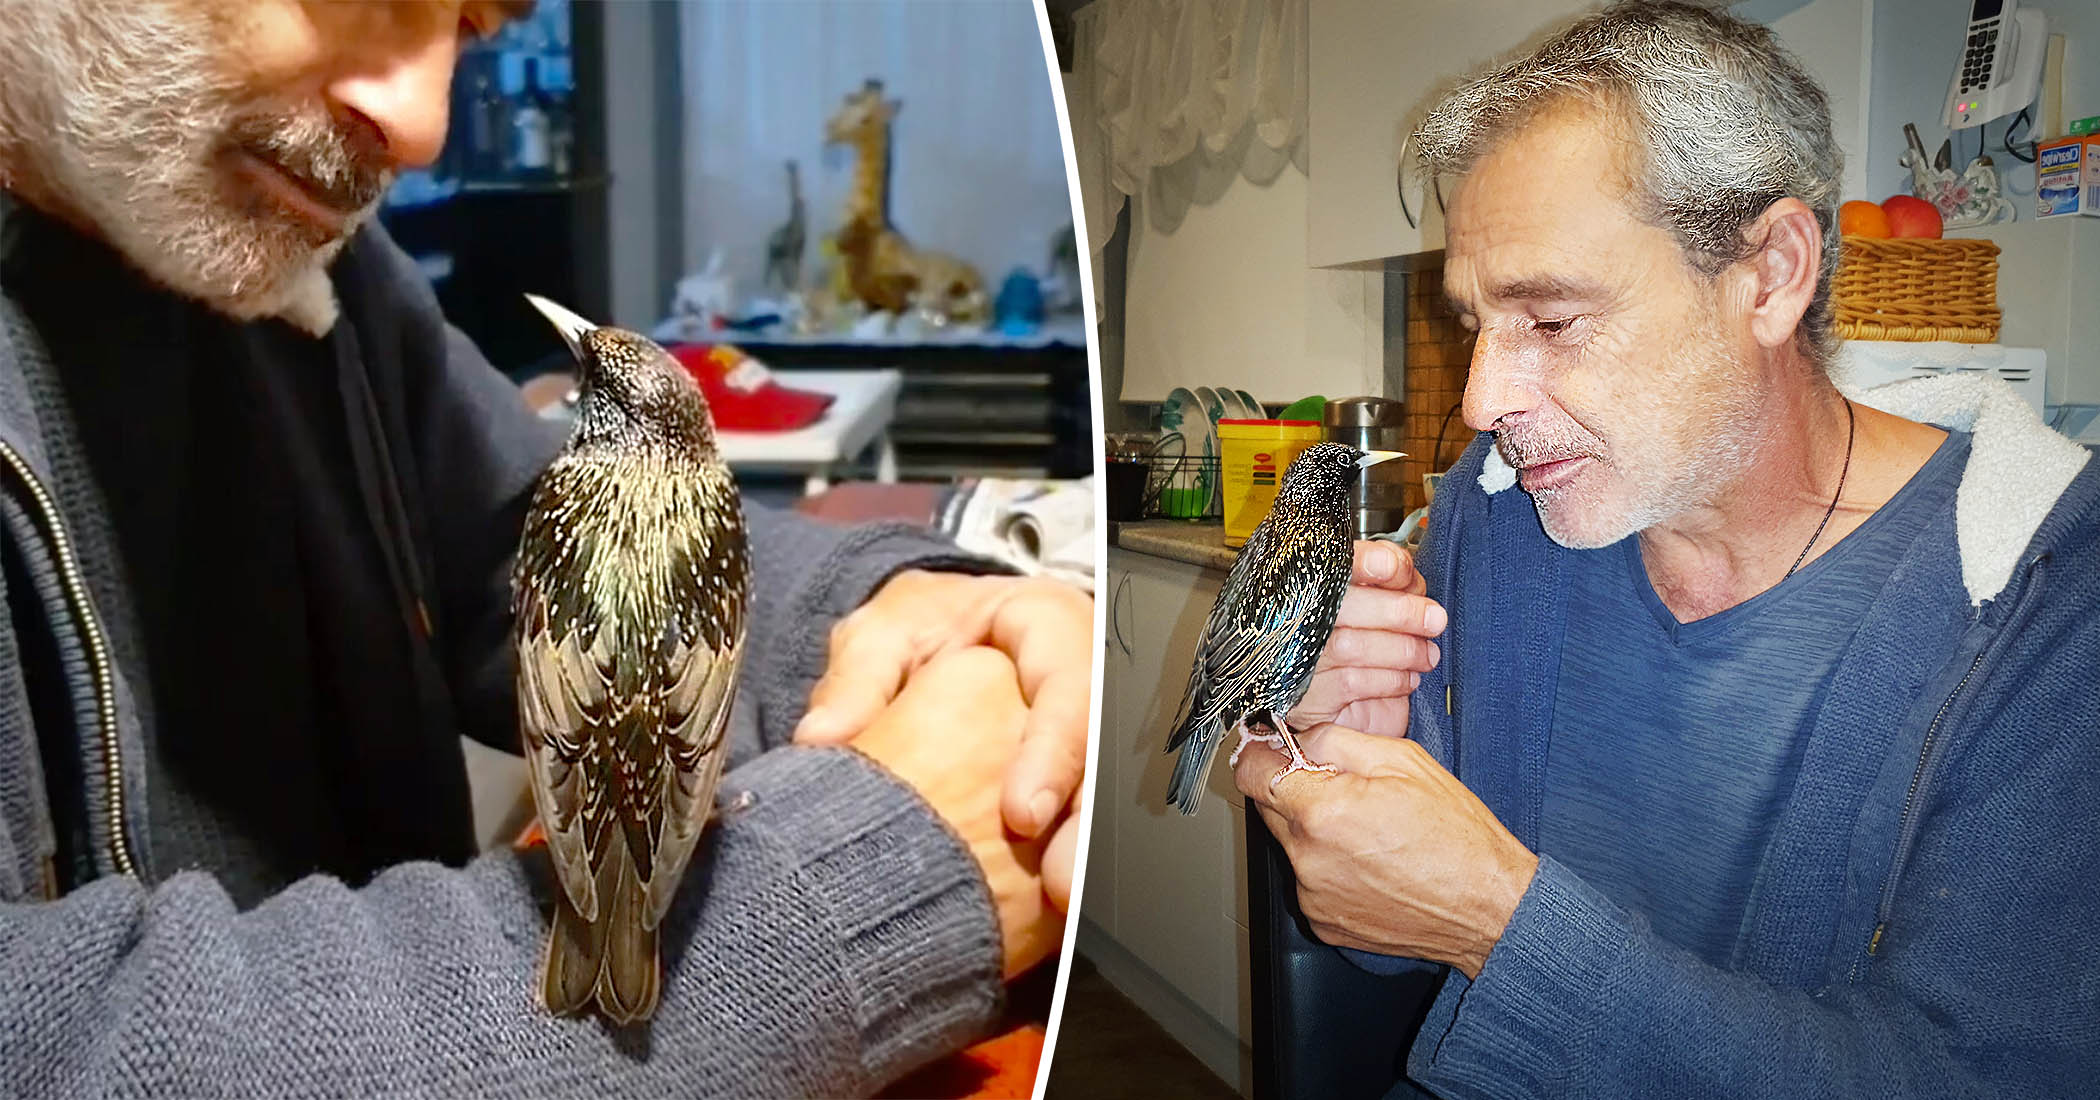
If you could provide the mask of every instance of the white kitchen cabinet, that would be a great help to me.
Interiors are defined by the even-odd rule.
[[[1185,817],[1165,802],[1173,761],[1163,747],[1184,688],[1197,637],[1224,577],[1223,572],[1112,548],[1108,568],[1109,612],[1096,810],[1086,872],[1085,918],[1145,969],[1143,974],[1114,973],[1102,958],[1104,974],[1142,1005],[1179,1041],[1228,1081],[1239,1081],[1250,1036],[1246,1026],[1250,1011],[1244,821],[1222,750],[1208,779],[1212,793],[1194,816]]]
[[[1342,265],[1443,248],[1443,222],[1436,195],[1412,177],[1405,190],[1405,211],[1397,181],[1406,134],[1438,94],[1488,60],[1534,42],[1589,5],[1579,0],[1467,0],[1459,4],[1432,0],[1311,0],[1308,15],[1309,140],[1308,261],[1313,267]]]
[[[1106,575],[1107,603],[1102,643],[1104,654],[1099,747],[1093,764],[1095,789],[1093,813],[1088,835],[1084,890],[1079,910],[1112,938],[1116,935],[1116,862],[1118,823],[1121,814],[1119,775],[1122,753],[1116,750],[1113,732],[1120,728],[1119,707],[1134,641],[1129,606],[1129,574],[1119,553],[1110,552]]]

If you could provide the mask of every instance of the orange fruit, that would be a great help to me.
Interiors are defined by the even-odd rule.
[[[1841,235],[1878,238],[1887,238],[1892,234],[1887,212],[1877,204],[1862,200],[1852,200],[1842,204],[1839,211],[1839,227]]]
[[[1882,204],[1891,236],[1902,238],[1940,238],[1942,234],[1942,218],[1936,207],[1928,201],[1908,195],[1897,195],[1885,200]]]

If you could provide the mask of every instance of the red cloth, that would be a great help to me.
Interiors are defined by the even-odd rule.
[[[1025,1100],[1032,1095],[1046,1034],[1041,1024],[1027,1023],[929,1065],[891,1086],[880,1095],[887,1100],[960,1100],[965,1097],[980,1100]]]
[[[709,404],[717,427],[727,431],[784,431],[805,428],[820,419],[833,400],[833,395],[780,386],[763,363],[730,344],[704,345],[682,345],[667,349],[696,380]]]

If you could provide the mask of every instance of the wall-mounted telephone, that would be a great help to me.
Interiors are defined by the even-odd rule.
[[[1950,131],[1973,127],[2013,113],[2029,105],[2036,98],[2046,44],[2046,19],[2041,11],[2020,8],[2017,0],[1974,0],[1961,52],[1955,69],[1943,118]]]

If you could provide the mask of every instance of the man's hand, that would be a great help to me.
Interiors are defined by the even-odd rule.
[[[975,646],[934,658],[850,745],[914,788],[968,844],[992,892],[1002,938],[1005,977],[1015,978],[1055,951],[1061,942],[1063,918],[1047,906],[1041,876],[1044,844],[1009,832],[1001,819],[999,780],[1020,748],[1028,715],[1013,663],[997,650]]]
[[[1000,802],[1007,825],[1024,838],[1039,838],[1055,823],[1059,825],[1044,855],[1043,880],[1051,902],[1061,913],[1068,903],[1078,830],[1078,793],[1085,773],[1093,662],[1093,602],[1085,593],[1056,581],[907,570],[890,579],[860,608],[837,623],[831,635],[828,670],[813,689],[809,708],[793,737],[801,744],[840,744],[867,728],[903,689],[935,674],[936,658],[971,646],[991,646],[1011,659],[1029,712],[1022,742],[1003,778]],[[958,738],[971,732],[965,727],[947,731]]]
[[[1235,769],[1235,780],[1286,850],[1297,879],[1301,906],[1316,935],[1328,944],[1446,963],[1475,978],[1531,882],[1538,860],[1496,818],[1484,804],[1412,740],[1373,736],[1339,726],[1326,726],[1303,740],[1308,756],[1343,769],[1335,775],[1295,772],[1271,789],[1270,780],[1286,763],[1285,757],[1260,743],[1250,744]]]
[[[1383,736],[1400,737],[1407,733],[1409,697],[1422,675],[1440,661],[1441,650],[1431,639],[1442,634],[1448,618],[1444,609],[1424,595],[1426,585],[1405,549],[1386,541],[1356,541],[1352,580],[1305,697],[1289,713],[1294,726],[1309,727],[1331,722]]]

